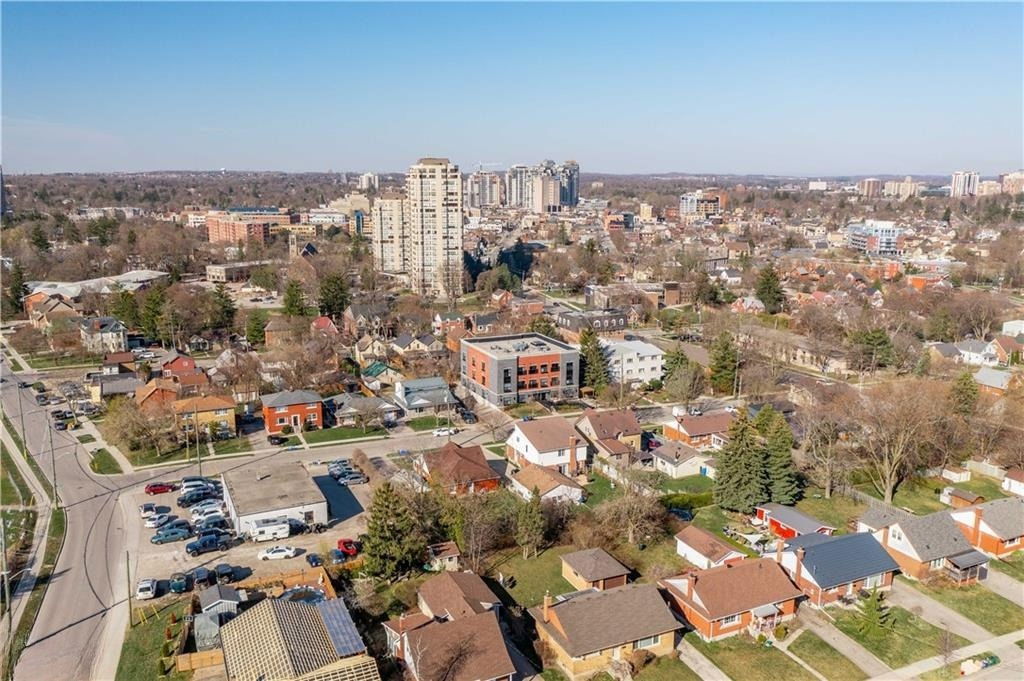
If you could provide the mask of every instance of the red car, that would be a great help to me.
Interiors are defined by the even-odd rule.
[[[174,491],[176,488],[174,484],[161,482],[154,482],[146,485],[145,490],[146,494],[153,495],[165,493]]]
[[[338,539],[337,546],[338,549],[348,556],[356,556],[359,552],[359,546],[354,540],[347,538]]]

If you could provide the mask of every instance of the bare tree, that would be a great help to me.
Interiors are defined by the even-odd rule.
[[[632,493],[626,492],[603,505],[599,510],[599,515],[604,522],[625,532],[627,541],[632,544],[640,543],[640,540],[661,531],[661,525],[665,518],[665,510],[656,497],[640,493]]]
[[[825,499],[831,498],[834,488],[843,481],[851,466],[851,462],[843,442],[843,438],[847,428],[845,406],[841,403],[827,403],[815,409],[801,409],[797,417],[803,436],[803,453],[804,463],[812,479],[822,487]]]

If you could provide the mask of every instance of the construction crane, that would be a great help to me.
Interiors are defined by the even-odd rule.
[[[478,162],[478,172],[480,172],[486,167],[501,167],[504,165],[499,162]]]

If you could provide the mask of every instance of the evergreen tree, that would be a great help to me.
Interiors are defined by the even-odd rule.
[[[289,280],[286,286],[283,299],[283,311],[286,316],[303,316],[306,312],[304,297],[301,285],[298,281],[293,280]]]
[[[19,262],[15,261],[10,272],[7,276],[7,289],[5,297],[8,309],[7,314],[12,316],[24,312],[24,297],[28,295],[29,291],[26,283],[25,273],[23,268]]]
[[[856,369],[873,371],[878,368],[889,366],[894,361],[894,351],[891,339],[884,329],[879,328],[868,331],[861,331],[851,334],[850,339],[852,346],[852,362]]]
[[[682,349],[677,348],[669,351],[664,355],[663,364],[663,374],[665,379],[671,379],[677,370],[687,366],[690,361]]]
[[[111,309],[111,314],[130,328],[137,328],[140,324],[140,312],[136,298],[132,292],[125,290],[120,290],[115,297]]]
[[[531,320],[528,326],[528,331],[541,334],[556,339],[561,337],[553,321],[548,317],[544,315],[538,315]]]
[[[695,298],[696,302],[706,305],[714,306],[721,302],[721,293],[717,282],[711,279],[709,275],[705,272],[701,271],[697,276],[696,281]]]
[[[765,305],[766,311],[770,314],[774,314],[780,311],[785,300],[785,296],[782,289],[778,274],[773,265],[770,263],[761,270],[756,286],[756,297]]]
[[[247,341],[252,345],[262,344],[265,340],[265,335],[264,328],[268,320],[268,315],[266,311],[262,309],[254,309],[249,315],[246,323],[245,334]]]
[[[913,372],[916,377],[925,377],[930,373],[931,365],[931,352],[926,348],[921,353],[915,365]]]
[[[166,297],[166,288],[158,286],[150,289],[146,296],[139,314],[139,325],[148,339],[155,339],[159,338],[160,332],[160,320],[163,310]]]
[[[82,239],[81,233],[77,226],[72,222],[69,221],[64,228],[64,239],[69,243],[74,244],[81,243]]]
[[[49,252],[51,249],[51,245],[46,235],[43,231],[41,225],[37,224],[32,229],[30,233],[30,242],[37,251],[41,253]]]
[[[336,320],[341,318],[350,301],[350,296],[344,275],[337,273],[325,275],[321,281],[319,289],[319,309],[321,314]]]
[[[374,493],[369,514],[369,519],[363,545],[366,571],[370,574],[389,581],[395,579],[421,563],[426,549],[425,541],[416,529],[416,524],[410,509],[404,498],[393,488],[390,482],[384,482]]]
[[[716,458],[719,463],[714,486],[714,497],[717,504],[726,509],[749,513],[753,512],[754,507],[769,500],[768,477],[766,457],[766,450],[753,426],[744,414],[734,421],[729,430],[729,441]]]
[[[766,437],[768,454],[767,467],[770,497],[773,502],[785,505],[792,505],[800,498],[800,487],[799,480],[792,455],[794,440],[792,432],[784,417],[776,411],[776,417],[770,425]]]
[[[872,589],[870,596],[860,602],[860,617],[859,632],[868,638],[875,639],[881,638],[892,626],[889,608],[884,604],[883,595],[876,587]]]
[[[237,308],[228,291],[223,283],[218,283],[212,294],[213,310],[213,317],[211,320],[211,326],[216,329],[229,330],[234,324]]]
[[[963,371],[950,387],[949,398],[952,412],[964,419],[968,419],[975,414],[979,397],[978,385],[969,371]]]
[[[759,434],[766,437],[778,418],[781,418],[781,414],[775,410],[771,404],[765,404],[761,409],[753,420],[753,425]]]
[[[516,522],[515,538],[517,543],[523,550],[523,558],[527,560],[531,555],[535,557],[544,538],[545,522],[539,491],[535,486],[531,499],[526,503],[520,506],[517,513]]]
[[[727,332],[723,332],[713,343],[710,354],[710,382],[713,389],[719,394],[732,394],[736,388],[735,384],[738,367],[738,354],[733,342],[732,336]]]
[[[608,385],[609,380],[608,361],[600,345],[597,334],[593,329],[588,327],[581,332],[579,340],[580,344],[580,355],[583,362],[583,383],[596,391]]]

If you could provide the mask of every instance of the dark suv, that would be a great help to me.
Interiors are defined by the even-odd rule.
[[[202,554],[215,551],[226,551],[229,547],[229,542],[228,538],[224,536],[204,535],[201,538],[186,545],[186,552],[192,557],[196,557]]]

